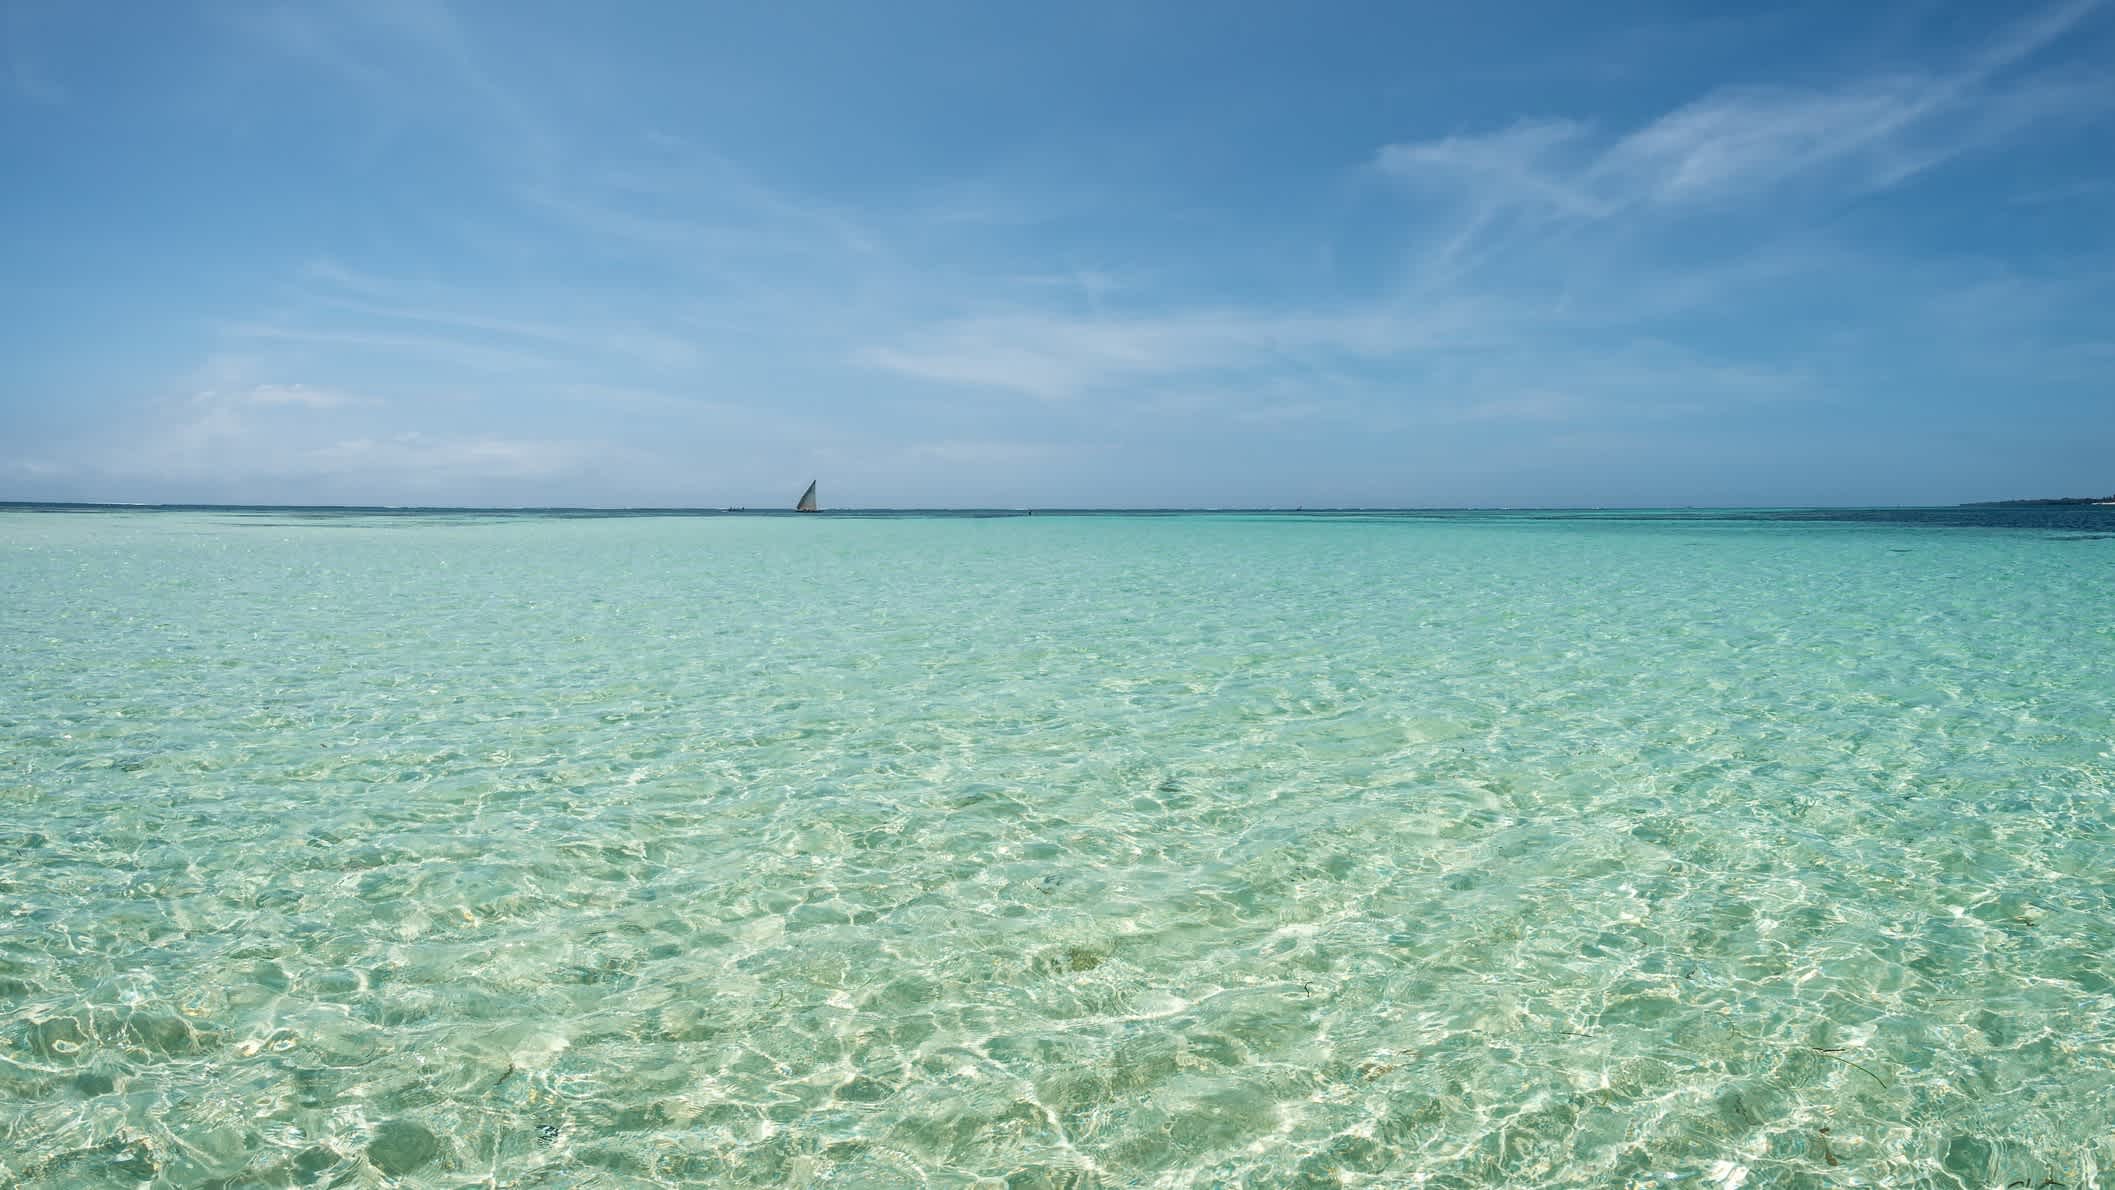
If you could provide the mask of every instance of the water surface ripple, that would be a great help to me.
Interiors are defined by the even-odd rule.
[[[576,518],[9,512],[0,515],[0,1181],[30,1185],[231,1185],[1430,1186],[2105,1186],[2115,1179],[2115,620],[2115,541],[2084,530],[1751,517]]]

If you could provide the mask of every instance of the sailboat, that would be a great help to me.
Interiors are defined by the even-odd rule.
[[[817,485],[816,481],[811,480],[796,506],[795,511],[805,513],[813,513],[818,511],[816,492]]]

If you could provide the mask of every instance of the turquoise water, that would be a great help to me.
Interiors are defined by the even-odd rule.
[[[1855,521],[1502,517],[565,518],[0,512],[0,1182],[48,1185],[214,1184],[1033,1186],[2105,1186],[2115,1180],[2115,545],[2086,511],[2054,528]]]

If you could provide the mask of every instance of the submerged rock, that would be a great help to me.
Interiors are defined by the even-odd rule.
[[[434,1160],[440,1153],[440,1143],[437,1137],[421,1125],[404,1120],[386,1122],[379,1128],[367,1148],[367,1157],[380,1170],[393,1176],[399,1176],[420,1169]]]

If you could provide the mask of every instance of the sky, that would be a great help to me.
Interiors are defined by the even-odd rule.
[[[825,507],[1598,506],[1922,504],[2115,492],[2115,0],[2047,3],[1247,3],[574,3],[569,0],[303,0],[297,3],[0,0],[0,499],[399,505],[787,506],[816,478]]]

